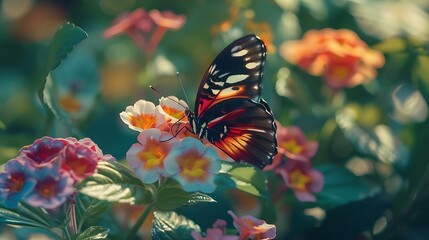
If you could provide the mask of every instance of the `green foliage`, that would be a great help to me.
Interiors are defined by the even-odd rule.
[[[267,193],[266,180],[261,172],[257,170],[253,167],[249,165],[245,164],[238,164],[226,162],[222,162],[222,168],[217,178],[217,184],[219,188],[227,188],[237,189],[259,197],[266,197]]]
[[[345,168],[332,165],[321,165],[316,168],[324,175],[324,186],[322,190],[315,194],[317,199],[313,205],[327,209],[332,208],[352,202],[363,200],[367,198],[372,197],[381,192],[381,188],[379,186],[369,182],[363,178],[356,176]]]
[[[200,227],[192,221],[183,216],[179,215],[174,212],[165,212],[155,211],[154,216],[152,234],[152,239],[157,240],[176,240],[174,239],[192,240],[191,233],[192,231],[201,232]]]
[[[88,178],[78,186],[80,193],[85,194],[93,198],[113,202],[135,204],[145,204],[149,202],[151,198],[151,193],[141,181],[133,175],[131,171],[121,164],[117,162],[100,162],[98,166],[98,173]]]
[[[90,227],[78,235],[73,237],[73,240],[92,240],[105,239],[109,239],[107,238],[109,231],[109,229],[103,227],[97,226],[92,226]]]
[[[193,199],[191,195],[185,191],[183,189],[178,182],[174,180],[169,178],[161,186],[157,191],[156,200],[156,204],[160,210],[164,210],[166,211],[175,209],[185,204]]]
[[[30,206],[22,202],[16,209],[9,209],[0,207],[0,222],[17,226],[23,226],[40,228],[44,229],[48,229],[61,226],[62,223],[57,220],[53,218],[43,209]]]
[[[72,23],[69,22],[64,24],[59,28],[51,42],[49,47],[48,54],[47,62],[46,66],[48,71],[51,71],[57,67],[70,53],[77,44],[88,37],[87,33],[79,27],[76,26]]]

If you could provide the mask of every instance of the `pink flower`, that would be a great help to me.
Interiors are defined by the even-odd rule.
[[[71,144],[66,146],[64,150],[61,153],[59,157],[60,163],[60,168],[61,170],[69,173],[73,179],[77,181],[81,181],[87,177],[92,175],[97,172],[98,160],[98,155],[93,151],[89,148],[83,145],[77,146]]]
[[[132,106],[127,106],[125,111],[120,113],[120,117],[124,123],[125,123],[132,129],[140,132],[152,128],[158,128],[162,130],[166,129],[167,120],[161,112],[160,106],[157,107],[151,102],[143,100],[139,100]]]
[[[291,63],[297,65],[308,72],[313,75],[319,76],[323,75],[327,84],[333,88],[351,87],[371,81],[376,75],[376,68],[381,68],[384,64],[384,56],[379,52],[371,49],[352,31],[345,29],[334,30],[332,29],[325,29],[321,30],[310,30],[304,35],[302,40],[285,42],[281,47],[281,56]]]
[[[127,33],[132,34],[135,32],[148,32],[152,29],[154,24],[153,21],[148,14],[144,9],[140,8],[135,10],[134,12],[129,13],[125,13],[120,16],[115,20],[113,25],[104,32],[103,35],[106,39],[116,35],[123,33]]]
[[[309,161],[316,154],[318,147],[318,143],[315,141],[307,141],[305,134],[301,130],[300,128],[294,126],[288,127],[284,127],[278,122],[276,122],[277,128],[277,133],[278,154],[274,157],[273,164],[270,165],[264,168],[264,170],[272,170],[277,168],[277,167],[282,164],[283,155],[290,159],[301,161]]]
[[[108,154],[103,154],[102,150],[99,148],[97,144],[93,142],[90,138],[85,138],[78,140],[77,139],[72,137],[65,138],[72,143],[77,147],[82,145],[88,148],[97,155],[97,161],[114,161],[116,160],[112,155]]]
[[[165,160],[165,169],[170,175],[181,183],[185,191],[191,192],[194,191],[201,191],[206,193],[210,193],[214,191],[216,187],[214,180],[214,176],[221,170],[220,159],[215,149],[206,146],[199,140],[191,137],[187,137],[178,142],[174,143],[170,153]]]
[[[196,240],[239,240],[239,236],[226,235],[226,221],[219,219],[213,224],[213,228],[207,229],[206,232],[206,237],[202,237],[200,233],[195,232],[195,231],[191,233],[192,237]]]
[[[48,209],[52,209],[62,205],[73,192],[74,191],[73,186],[74,181],[67,172],[60,172],[57,166],[52,165],[50,166],[46,166],[43,168],[36,168],[35,174],[33,176],[37,182],[33,190],[25,199],[26,202],[33,206],[38,207],[43,207]]]
[[[27,196],[34,188],[36,184],[36,180],[32,177],[34,174],[35,169],[28,160],[20,158],[16,158],[8,161],[4,167],[5,172],[0,173],[0,201],[6,206],[11,208],[15,208],[18,206],[18,202]]]
[[[143,131],[139,134],[138,139],[139,143],[134,143],[127,152],[126,157],[129,164],[138,178],[144,183],[153,183],[163,176],[165,177],[170,175],[166,171],[164,166],[166,158],[170,152],[173,144],[176,140],[170,133],[160,131],[159,129],[150,129]]]
[[[58,138],[53,138],[45,136],[41,138],[34,141],[31,145],[21,148],[19,155],[31,161],[34,166],[39,167],[43,167],[47,165],[51,165],[56,159],[60,151],[69,143],[66,139]]]
[[[183,15],[177,15],[170,11],[167,11],[161,12],[158,10],[154,9],[149,12],[150,16],[157,25],[168,29],[176,30],[180,29],[184,25],[186,21],[186,17]]]
[[[248,215],[241,217],[236,216],[231,210],[227,212],[232,216],[234,225],[240,233],[239,238],[240,240],[255,239],[261,240],[264,239],[274,239],[276,236],[276,225],[268,224],[264,221],[253,217]]]
[[[303,202],[315,202],[316,198],[314,195],[315,192],[319,192],[323,188],[324,182],[324,178],[322,174],[318,171],[312,168],[310,162],[297,161],[290,159],[283,166],[275,168],[275,172],[283,178],[285,185],[293,190],[297,199]]]
[[[149,57],[152,56],[162,38],[167,30],[179,30],[185,23],[187,18],[183,15],[177,15],[169,11],[161,12],[157,10],[152,10],[148,13],[142,9],[138,9],[131,13],[127,13],[121,16],[114,22],[113,26],[109,28],[104,32],[103,37],[108,38],[121,33],[126,33],[132,39],[142,52],[146,52]]]

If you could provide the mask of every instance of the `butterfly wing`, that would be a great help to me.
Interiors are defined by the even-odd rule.
[[[276,128],[273,116],[270,109],[264,100],[260,99],[261,102],[256,102],[250,99],[240,98],[235,99],[229,99],[221,102],[208,109],[205,116],[216,116],[216,118],[199,119],[203,122],[207,122],[205,137],[215,145],[221,149],[236,161],[244,161],[252,164],[262,169],[263,167],[272,163],[272,158],[277,153]]]
[[[265,45],[260,38],[255,35],[248,35],[233,42],[224,49],[215,59],[206,72],[200,84],[196,100],[195,111],[196,116],[203,116],[207,110],[216,104],[227,99],[238,98],[247,98],[259,102],[261,89],[261,82],[266,55],[266,49]]]
[[[205,137],[212,143],[221,149],[236,161],[245,161],[261,168],[271,163],[274,155],[277,153],[276,128],[271,110],[266,103],[260,96],[262,87],[261,83],[266,55],[266,47],[260,38],[254,35],[249,35],[235,41],[226,47],[215,59],[206,72],[200,85],[196,100],[195,113],[195,129],[197,134]]]

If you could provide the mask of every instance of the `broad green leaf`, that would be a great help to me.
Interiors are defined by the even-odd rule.
[[[74,46],[80,42],[88,37],[88,34],[83,30],[72,23],[69,22],[64,24],[59,28],[51,42],[49,48],[48,52],[47,67],[47,71],[50,71],[56,68],[60,63],[63,60],[67,57],[72,50]]]
[[[366,179],[356,176],[345,168],[333,165],[323,165],[316,168],[318,170],[324,175],[324,186],[322,190],[315,194],[317,200],[315,205],[326,209],[331,208],[351,202],[358,201],[371,197],[380,192],[380,187],[374,184],[369,183]]]
[[[60,226],[61,224],[59,221],[51,217],[47,212],[40,208],[33,207],[25,203],[21,203],[18,208],[14,209],[0,208],[0,223],[10,224],[16,226],[23,226],[41,228],[47,229]]]
[[[266,197],[267,193],[266,180],[262,174],[252,166],[246,164],[242,164],[223,162],[221,171],[217,178],[217,183],[218,187],[229,188],[235,188],[253,195],[262,197]]]
[[[343,132],[345,136],[361,154],[371,156],[385,163],[392,164],[400,169],[405,168],[408,163],[408,152],[405,147],[390,130],[388,127],[380,125],[373,130],[364,129],[354,122],[352,118],[341,112],[336,114],[336,121],[338,125]]]
[[[92,226],[90,227],[80,234],[76,236],[74,236],[73,240],[92,240],[103,239],[107,239],[108,233],[109,233],[109,229],[99,226]]]
[[[133,175],[131,171],[121,164],[117,162],[100,162],[98,166],[98,173],[88,178],[78,186],[79,192],[100,200],[105,200],[110,202],[114,202],[134,204],[147,204],[151,198],[151,194],[140,180]]]
[[[173,210],[177,208],[182,206],[192,199],[192,197],[188,192],[184,191],[180,184],[176,181],[170,178],[165,181],[165,182],[159,189],[157,194],[156,203],[159,209],[162,210]]]
[[[104,213],[110,209],[111,203],[107,201],[100,200],[89,197],[86,195],[82,194],[78,194],[76,198],[77,203],[76,204],[76,211],[78,220],[80,223],[87,222],[88,225],[91,225],[95,223],[101,218]]]
[[[197,192],[195,193],[191,193],[191,199],[186,202],[186,205],[195,205],[199,203],[216,203],[216,201],[214,199],[207,195]]]
[[[192,221],[188,219],[183,216],[179,215],[174,212],[167,212],[156,211],[154,214],[154,219],[152,223],[152,240],[174,240],[178,239],[185,240],[191,240],[193,239],[191,235],[191,231],[201,232],[200,227]]]

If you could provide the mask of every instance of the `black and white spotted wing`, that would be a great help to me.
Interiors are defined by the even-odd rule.
[[[260,38],[255,35],[249,35],[235,41],[226,47],[215,59],[206,72],[201,82],[196,100],[194,114],[188,110],[186,114],[191,123],[194,133],[216,145],[237,162],[244,161],[261,168],[272,163],[272,159],[277,152],[276,129],[272,113],[268,105],[260,96],[262,87],[261,83],[266,55],[266,47]]]

